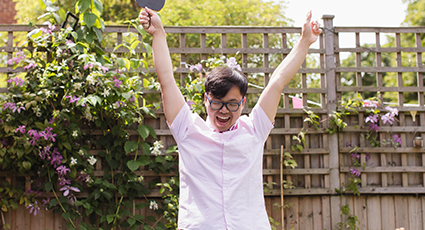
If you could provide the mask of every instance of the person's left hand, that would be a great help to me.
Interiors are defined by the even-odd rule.
[[[311,44],[315,42],[322,31],[322,29],[320,29],[320,25],[318,21],[311,21],[312,16],[312,12],[310,10],[307,14],[306,18],[306,22],[304,24],[302,28],[302,38],[305,39]]]

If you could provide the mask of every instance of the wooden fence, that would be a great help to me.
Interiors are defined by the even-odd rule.
[[[316,45],[309,50],[309,54],[298,75],[283,91],[282,104],[278,111],[274,128],[265,144],[263,180],[267,185],[265,196],[267,210],[272,219],[282,224],[277,228],[298,230],[311,229],[337,229],[337,223],[346,221],[347,217],[341,215],[341,207],[349,203],[351,214],[358,217],[360,229],[425,229],[425,152],[423,147],[413,147],[414,136],[425,138],[424,76],[425,69],[422,65],[422,54],[425,50],[421,45],[425,27],[396,27],[392,28],[370,27],[333,27],[333,16],[323,15],[323,32]],[[301,32],[301,28],[241,27],[166,27],[170,43],[180,45],[169,48],[174,61],[181,64],[175,71],[183,80],[189,71],[186,64],[190,60],[207,58],[216,55],[234,56],[237,52],[241,60],[243,72],[254,77],[256,84],[265,86],[278,62],[290,52],[293,42]],[[350,115],[345,121],[348,125],[342,132],[331,134],[325,131],[327,120],[317,129],[309,129],[306,136],[306,148],[301,152],[291,150],[292,138],[309,125],[303,121],[306,116],[302,109],[294,108],[291,98],[295,96],[301,97],[304,105],[311,105],[311,109],[324,120],[337,109],[339,101],[352,92],[375,94],[382,100],[385,93],[395,94],[397,99],[395,107],[399,110],[398,119],[392,126],[381,124],[378,140],[382,141],[397,133],[401,138],[401,146],[397,148],[389,146],[371,147],[364,134],[370,128],[365,124],[366,108],[361,108],[359,113]],[[5,222],[13,222],[12,229],[64,229],[61,217],[44,211],[36,217],[31,216],[25,208],[21,207],[16,211],[4,214]],[[342,197],[335,192],[346,184],[350,178],[351,156],[347,141],[352,146],[358,146],[359,160],[367,166],[358,169],[361,173],[360,196],[348,195]],[[146,118],[145,123],[153,126],[159,138],[167,147],[175,143],[167,126],[162,110],[156,110],[158,119]],[[295,188],[284,190],[284,201],[281,200],[280,181],[281,152],[291,152],[298,164],[296,169],[283,168],[283,180],[292,181]],[[29,31],[28,26],[0,26],[0,32],[8,35],[7,46],[0,49],[11,57],[15,47],[13,40],[16,33]],[[108,26],[105,31],[114,35],[118,44],[123,42],[123,34],[128,33],[128,28],[121,26]],[[249,113],[262,87],[248,89],[249,99],[243,112]],[[339,39],[344,35],[352,36],[356,42],[349,48],[340,48]],[[411,93],[417,94],[417,104],[414,108],[405,106],[404,98]],[[361,46],[360,38],[365,34],[375,36],[377,41],[369,46]],[[354,54],[355,66],[343,66],[342,53]],[[394,57],[395,66],[382,65],[383,55]],[[374,65],[363,65],[364,54],[373,54]],[[388,47],[380,41],[388,35],[394,40],[394,47]],[[13,70],[11,66],[1,66],[0,73],[4,75],[21,70]],[[374,84],[363,85],[363,79],[366,74],[374,76]],[[405,36],[415,40],[415,47],[403,46]],[[347,84],[344,77],[348,74],[355,76],[355,84]],[[396,85],[386,85],[387,75],[395,76]],[[10,174],[2,173],[0,180],[14,180]],[[282,201],[287,207],[282,215],[279,206]],[[409,65],[404,65],[406,53],[410,54]],[[145,94],[159,94],[159,92],[146,90]],[[411,116],[411,110],[417,111],[416,116]],[[138,210],[144,214],[150,210]],[[406,80],[416,85],[407,85]],[[151,197],[159,197],[157,192]],[[152,174],[144,176],[157,176]]]

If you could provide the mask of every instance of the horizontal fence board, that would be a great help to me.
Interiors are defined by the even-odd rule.
[[[386,87],[366,86],[360,86],[362,87],[356,86],[339,86],[341,87],[337,87],[337,91],[340,92],[382,92],[380,93],[389,92],[425,92],[425,88],[423,87]]]
[[[419,166],[392,166],[390,167],[363,167],[365,168],[359,167],[340,167],[340,172],[350,172],[350,169],[356,169],[361,172],[363,173],[374,172],[425,172],[425,167]]]
[[[403,147],[393,148],[394,147],[387,148],[383,147],[377,148],[371,147],[363,148],[365,147],[360,147],[355,150],[359,153],[405,153],[421,153],[425,152],[425,148],[407,147]],[[340,148],[340,153],[350,153],[353,148],[347,148],[343,147],[345,148]]]
[[[425,67],[378,67],[380,68],[374,67],[336,67],[336,72],[359,72],[378,73],[397,72],[418,72],[422,73],[425,72]]]

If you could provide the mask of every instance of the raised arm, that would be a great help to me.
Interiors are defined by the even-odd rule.
[[[147,8],[139,14],[139,20],[142,25],[151,24],[147,29],[145,26],[145,31],[153,36],[152,50],[153,48],[153,59],[155,68],[161,88],[161,92],[165,116],[170,126],[185,103],[185,100],[181,92],[177,86],[173,74],[173,68],[171,59],[166,39],[166,34],[159,16],[153,11]]]
[[[298,71],[304,60],[308,52],[310,45],[316,41],[321,32],[321,30],[317,21],[311,22],[312,14],[310,10],[307,15],[305,24],[303,25],[301,38],[288,55],[282,62],[274,72],[268,84],[265,88],[260,97],[258,103],[265,112],[271,122],[273,122],[276,114],[279,102],[281,97],[281,93],[284,88],[290,81],[295,75]]]

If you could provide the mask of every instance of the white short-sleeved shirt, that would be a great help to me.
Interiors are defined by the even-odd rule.
[[[169,128],[178,144],[179,152],[180,194],[178,224],[178,229],[191,230],[208,230],[271,229],[264,202],[262,170],[264,144],[273,126],[265,113],[260,106],[255,106],[249,116],[243,115],[237,121],[233,130],[221,133],[215,131],[209,121],[205,121],[198,115],[191,112],[189,106],[184,105]]]

